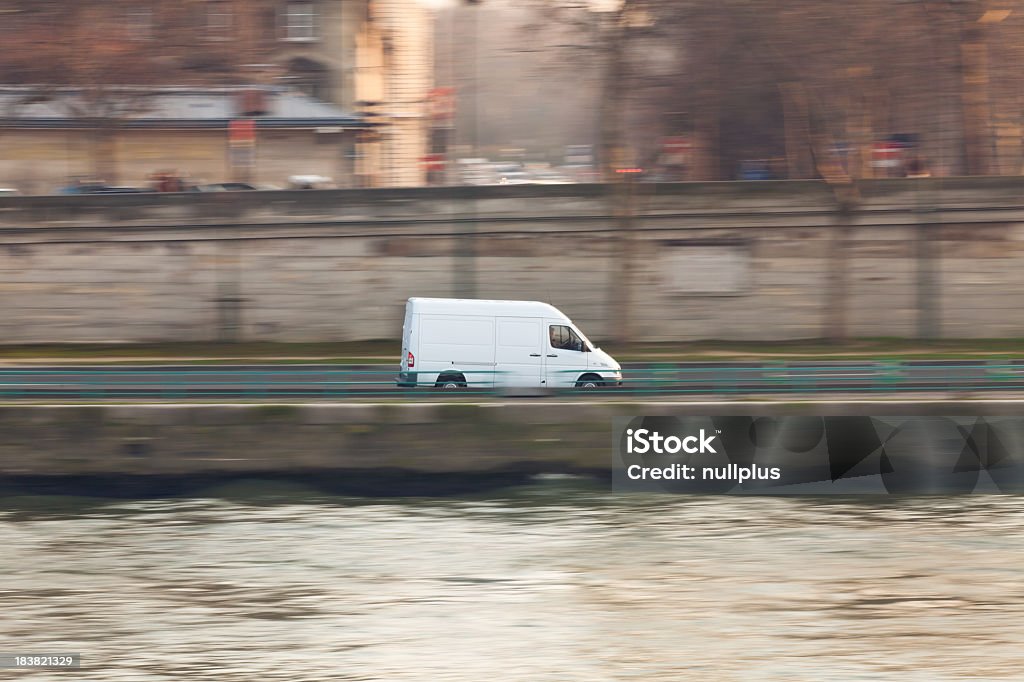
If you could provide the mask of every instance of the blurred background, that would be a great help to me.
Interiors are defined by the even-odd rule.
[[[812,2],[440,0],[231,0],[66,2],[0,1],[0,193],[10,202],[0,218],[9,255],[1,272],[8,290],[7,342],[355,342],[396,339],[405,299],[413,295],[547,300],[580,321],[595,338],[621,344],[897,337],[923,339],[1020,338],[1024,325],[1014,302],[1022,282],[1019,183],[1022,164],[1020,36],[1024,10],[1008,0],[858,0],[835,8]],[[75,226],[74,244],[57,230]]]
[[[0,187],[25,194],[83,191],[405,186],[564,183],[608,179],[608,171],[630,168],[652,181],[1019,174],[1022,166],[1019,74],[1021,14],[1015,0],[856,0],[835,8],[818,2],[607,0],[224,0],[65,2],[54,0],[4,0],[0,5],[0,31],[6,48],[0,58]]]

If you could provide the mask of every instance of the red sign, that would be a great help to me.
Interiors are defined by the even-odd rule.
[[[897,167],[901,164],[904,149],[904,145],[895,142],[887,141],[873,143],[872,152],[872,166],[880,168],[893,168]]]
[[[255,139],[255,121],[251,119],[236,119],[229,122],[229,139],[232,143],[247,142],[253,142]]]
[[[446,165],[444,154],[434,153],[433,154],[429,154],[422,158],[425,169],[429,172],[439,172],[444,170]]]
[[[663,144],[663,149],[666,154],[683,154],[687,152],[691,149],[691,144],[688,138],[680,136],[664,137]]]
[[[692,144],[688,137],[680,136],[663,137],[662,150],[663,154],[662,163],[668,166],[681,166],[686,164],[688,156],[691,152]]]

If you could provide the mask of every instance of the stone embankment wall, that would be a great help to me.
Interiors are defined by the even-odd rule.
[[[405,299],[411,296],[535,299],[551,302],[572,317],[593,338],[660,342],[704,339],[767,340],[829,337],[1024,337],[1024,205],[1021,178],[929,179],[864,182],[853,210],[840,211],[832,188],[817,182],[712,183],[637,185],[632,193],[600,185],[158,195],[0,198],[0,338],[3,342],[334,341],[398,338]]]
[[[122,405],[2,405],[0,411],[0,482],[11,477],[157,477],[339,474],[353,478],[391,472],[403,475],[468,475],[562,473],[607,475],[611,467],[612,421],[615,417],[683,415],[757,417],[893,416],[1020,416],[1016,402],[980,401],[792,402],[687,403],[521,400],[512,402],[456,403],[451,402],[194,405],[158,404]]]

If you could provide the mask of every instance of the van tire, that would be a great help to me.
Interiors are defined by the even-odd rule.
[[[434,387],[443,390],[455,390],[467,387],[467,383],[463,374],[443,374],[438,377]]]
[[[599,375],[591,374],[585,374],[576,383],[576,388],[587,390],[594,390],[603,387],[604,383]]]

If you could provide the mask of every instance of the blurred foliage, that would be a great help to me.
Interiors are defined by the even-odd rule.
[[[898,133],[919,139],[918,153],[940,174],[1020,173],[1021,163],[1021,63],[1024,1],[1004,0],[998,3],[967,0],[848,0],[839,4],[811,0],[623,0],[618,3],[572,0],[517,0],[534,11],[528,32],[549,49],[573,52],[571,60],[604,63],[606,75],[600,98],[603,106],[617,109],[624,123],[604,126],[602,145],[607,149],[629,142],[642,159],[656,155],[662,136],[688,134],[697,142],[697,179],[729,179],[744,159],[782,158],[789,177],[814,177],[835,172],[835,149],[848,149],[843,171],[855,178],[871,174],[870,151],[872,143]]]

